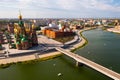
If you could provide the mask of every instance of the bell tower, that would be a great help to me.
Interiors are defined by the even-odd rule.
[[[20,34],[25,35],[26,35],[26,33],[23,20],[22,21],[22,16],[20,10],[19,13],[19,17],[18,15],[19,21],[19,23],[18,24],[20,28]]]

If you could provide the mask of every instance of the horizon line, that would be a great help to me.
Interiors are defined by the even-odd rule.
[[[39,18],[32,17],[34,18],[27,17],[23,17],[23,19],[120,19],[120,17],[37,17]],[[4,18],[0,18],[1,19],[19,19],[17,17],[11,18],[8,17]]]

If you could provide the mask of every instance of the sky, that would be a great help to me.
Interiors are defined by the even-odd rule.
[[[105,18],[120,18],[120,0],[0,0],[0,18],[17,18],[19,14],[19,10],[20,10],[24,18],[102,18],[100,17]]]

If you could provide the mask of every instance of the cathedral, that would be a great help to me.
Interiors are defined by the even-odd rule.
[[[17,49],[20,50],[25,50],[29,49],[29,48],[34,46],[37,45],[38,45],[37,35],[36,34],[36,30],[34,28],[34,24],[30,25],[31,26],[25,25],[25,24],[23,20],[22,21],[22,16],[20,12],[19,16],[19,20],[17,24],[16,22],[14,25],[14,38],[15,36],[14,40],[15,38],[14,42],[16,46]]]

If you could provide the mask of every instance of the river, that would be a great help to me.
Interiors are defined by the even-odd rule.
[[[22,64],[20,63],[12,65],[9,67],[4,69],[0,69],[0,80],[113,80],[106,76],[88,67],[84,66],[80,67],[76,67],[75,65],[75,61],[68,57],[64,55],[63,56],[45,61],[35,62],[36,63]],[[83,32],[82,34],[87,38],[88,42],[88,44],[84,47],[74,52],[89,59],[104,66],[117,72],[120,73],[120,62],[119,64],[120,56],[120,34],[111,33],[106,31],[102,31],[101,29],[94,29],[96,30],[91,30]],[[61,75],[59,76],[57,75],[61,73]]]

